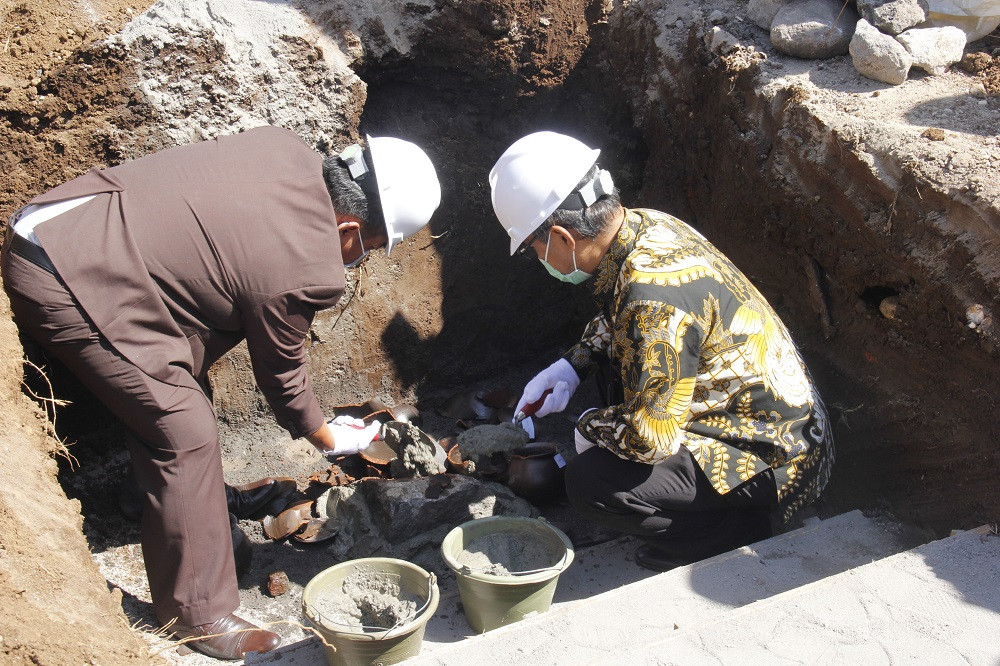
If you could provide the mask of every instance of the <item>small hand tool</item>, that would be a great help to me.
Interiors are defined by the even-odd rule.
[[[554,390],[550,388],[543,392],[542,396],[537,400],[531,403],[524,405],[522,409],[515,414],[512,421],[513,425],[521,425],[522,421],[528,417],[534,415],[541,407],[545,400]]]

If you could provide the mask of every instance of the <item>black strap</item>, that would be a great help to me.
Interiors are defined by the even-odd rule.
[[[42,247],[33,243],[19,234],[12,232],[9,245],[10,251],[51,273],[57,275],[55,267]]]

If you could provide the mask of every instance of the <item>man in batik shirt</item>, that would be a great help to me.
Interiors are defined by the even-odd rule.
[[[817,498],[828,480],[835,455],[825,409],[784,324],[748,279],[698,232],[677,218],[655,210],[623,208],[609,173],[596,166],[598,152],[565,135],[542,132],[523,137],[505,152],[490,174],[494,209],[511,238],[511,253],[532,249],[555,278],[572,283],[591,282],[599,312],[574,348],[527,383],[518,408],[550,392],[537,416],[563,410],[582,379],[598,368],[608,406],[583,412],[575,432],[578,455],[566,467],[566,491],[573,505],[591,520],[643,539],[635,558],[639,564],[659,571],[707,557],[772,536],[774,525]]]

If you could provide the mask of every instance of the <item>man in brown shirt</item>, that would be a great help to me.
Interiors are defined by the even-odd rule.
[[[256,380],[280,424],[295,437],[305,437],[322,452],[353,452],[371,442],[372,433],[326,422],[305,370],[305,339],[315,312],[338,303],[345,286],[345,266],[353,265],[373,248],[393,246],[425,225],[440,202],[440,186],[429,158],[416,145],[394,138],[369,138],[366,150],[356,146],[325,159],[291,132],[264,126],[241,134],[167,150],[105,170],[95,169],[32,200],[11,219],[2,257],[3,279],[18,326],[64,364],[131,430],[134,473],[145,496],[141,539],[153,604],[159,619],[181,637],[250,630],[192,643],[203,653],[236,660],[248,651],[270,651],[280,639],[233,614],[239,604],[216,421],[205,380],[210,365],[246,338]]]

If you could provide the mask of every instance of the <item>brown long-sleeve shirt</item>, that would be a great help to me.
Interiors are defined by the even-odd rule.
[[[39,204],[96,194],[92,200],[36,227],[35,234],[73,296],[116,350],[148,374],[171,385],[181,385],[180,372],[203,378],[210,365],[245,337],[257,382],[281,424],[295,437],[310,433],[322,426],[323,415],[306,373],[304,343],[315,312],[335,305],[344,291],[344,271],[334,209],[322,177],[321,156],[294,134],[276,127],[264,127],[231,136],[163,151],[110,169],[91,171],[30,201]]]

